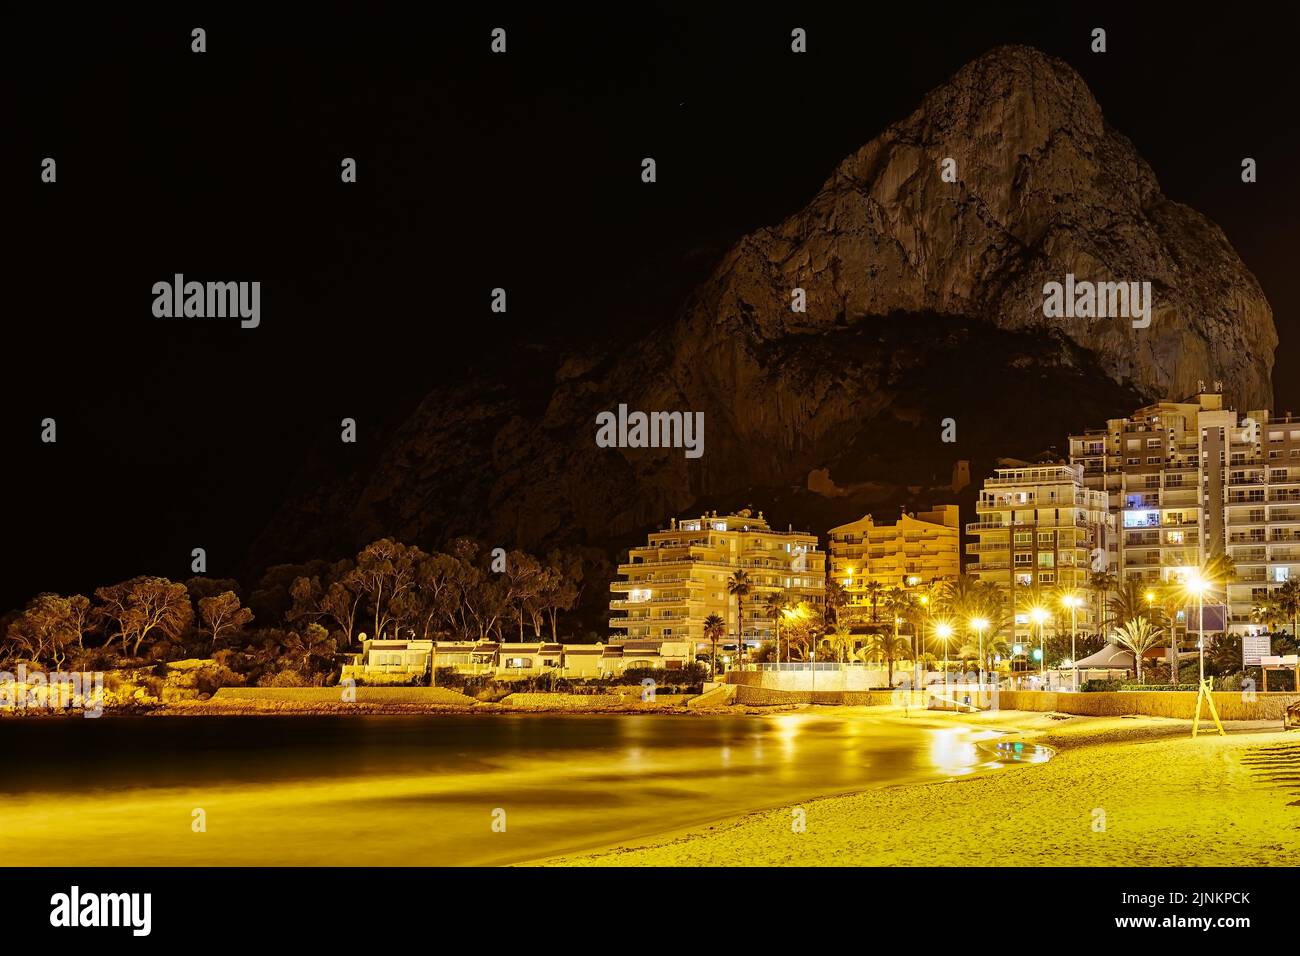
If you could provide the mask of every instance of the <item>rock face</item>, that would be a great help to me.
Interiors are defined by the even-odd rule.
[[[333,488],[284,512],[262,542],[261,557],[270,558],[288,541],[297,552],[343,549],[382,533],[432,545],[461,532],[489,537],[505,546],[539,547],[574,538],[602,544],[629,539],[691,508],[766,507],[771,520],[804,522],[816,532],[861,514],[871,497],[807,492],[809,473],[823,468],[834,485],[877,489],[876,502],[896,506],[947,486],[956,459],[972,459],[976,484],[996,455],[1024,456],[1065,439],[1068,430],[1125,412],[1144,399],[1182,397],[1215,380],[1241,409],[1269,407],[1276,332],[1260,287],[1214,223],[1161,195],[1154,174],[1124,137],[1108,127],[1082,79],[1068,65],[1028,48],[1007,47],[980,57],[926,97],[919,109],[844,160],[807,206],[783,222],[740,239],[678,314],[630,349],[555,358],[541,392],[503,383],[488,392],[435,391],[407,422],[373,471],[345,494]],[[1151,281],[1155,302],[1151,327],[1137,330],[1125,319],[1045,319],[1043,285],[1070,273],[1084,281]],[[704,456],[692,461],[681,450],[596,447],[595,416],[622,403],[642,411],[704,411]],[[956,420],[957,443],[940,441],[946,417]],[[791,291],[806,290],[807,311],[791,311]],[[956,182],[943,181],[940,163],[956,160]]]

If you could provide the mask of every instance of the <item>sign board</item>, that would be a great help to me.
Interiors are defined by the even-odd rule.
[[[1266,634],[1251,635],[1247,634],[1242,637],[1243,666],[1251,666],[1260,665],[1262,660],[1271,653],[1271,643],[1270,636]]]
[[[1192,605],[1187,608],[1185,618],[1189,630],[1193,632],[1217,633],[1226,631],[1229,617],[1229,609],[1227,605],[1221,604],[1207,604],[1203,606],[1204,622],[1203,627],[1198,627],[1196,619],[1197,605]]]

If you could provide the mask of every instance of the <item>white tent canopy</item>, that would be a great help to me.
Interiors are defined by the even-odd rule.
[[[1087,657],[1075,662],[1074,667],[1081,669],[1130,670],[1134,668],[1134,656],[1131,652],[1115,644],[1107,644],[1102,649]]]

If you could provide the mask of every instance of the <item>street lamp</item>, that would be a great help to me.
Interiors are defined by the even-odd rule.
[[[1198,603],[1198,640],[1199,662],[1199,674],[1201,682],[1204,683],[1204,637],[1203,602],[1204,594],[1210,585],[1208,581],[1202,577],[1199,572],[1194,571],[1188,576],[1185,585],[1189,592],[1196,594]]]
[[[1043,608],[1039,607],[1035,607],[1030,610],[1030,617],[1033,622],[1038,628],[1040,647],[1040,680],[1042,683],[1042,689],[1046,689],[1045,662],[1044,642],[1043,633],[1043,624],[1050,614]]]
[[[989,624],[988,620],[982,617],[975,617],[970,620],[970,625],[972,629],[976,630],[978,637],[979,661],[978,660],[979,669],[978,686],[982,690],[984,681],[983,678],[983,667],[984,663],[983,650],[983,633]]]
[[[947,622],[941,622],[934,626],[934,632],[937,638],[941,640],[944,645],[944,679],[946,685],[948,670],[948,643],[953,634],[953,626]]]
[[[1077,667],[1074,663],[1076,659],[1076,643],[1077,623],[1076,616],[1077,608],[1082,604],[1082,600],[1079,596],[1071,594],[1064,597],[1063,602],[1070,608],[1071,618],[1071,664],[1073,669],[1072,680],[1072,692],[1078,692]],[[1147,599],[1150,600],[1150,594]]]

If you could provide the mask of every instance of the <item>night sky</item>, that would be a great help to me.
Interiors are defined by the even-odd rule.
[[[741,4],[700,15],[690,4],[530,14],[495,5],[466,16],[323,5],[285,20],[200,13],[138,17],[8,15],[2,163],[9,259],[0,435],[8,501],[0,611],[43,591],[82,592],[143,572],[188,578],[191,548],[206,547],[211,575],[239,574],[249,544],[303,477],[362,469],[433,382],[458,379],[471,391],[486,371],[528,362],[527,346],[627,335],[665,320],[735,238],[801,208],[843,157],[901,118],[964,63],[1002,43],[1029,43],[1072,64],[1090,85],[1110,123],[1131,138],[1169,195],[1217,221],[1265,289],[1281,336],[1274,378],[1277,411],[1299,410],[1300,298],[1293,233],[1300,220],[1300,134],[1296,131],[1295,12],[1251,7],[1208,13],[1177,4],[1047,10],[1040,4],[907,5],[903,12]],[[150,286],[179,272],[196,279],[262,281],[262,325],[154,319]],[[509,288],[508,316],[488,313],[489,289]],[[338,441],[344,415],[361,424],[356,447]],[[792,27],[808,29],[809,54],[788,52]],[[341,157],[358,159],[358,184],[339,183]],[[659,183],[642,187],[640,159],[657,158]],[[1240,183],[1241,157],[1258,159],[1259,183]],[[489,31],[507,28],[509,53],[489,53]],[[1092,27],[1108,29],[1108,53],[1088,52]],[[57,158],[58,184],[39,183],[42,157]],[[57,419],[58,444],[41,445],[39,422]],[[192,27],[208,30],[208,53],[190,53]]]

